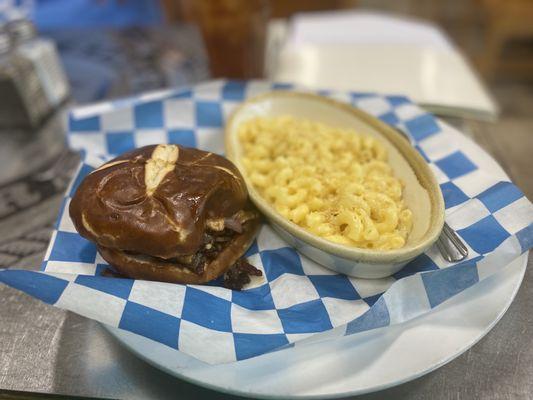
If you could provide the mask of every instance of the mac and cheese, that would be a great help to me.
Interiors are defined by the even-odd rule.
[[[275,209],[286,218],[313,233],[336,243],[371,249],[396,249],[404,246],[412,225],[412,214],[402,200],[403,183],[396,177],[387,161],[387,151],[379,141],[369,136],[363,136],[350,129],[341,129],[304,119],[284,116],[272,118],[257,118],[246,121],[240,126],[239,135],[243,149],[243,163],[249,180],[264,198],[274,205]]]

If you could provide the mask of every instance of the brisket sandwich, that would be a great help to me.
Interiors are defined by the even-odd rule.
[[[228,160],[216,154],[176,145],[151,145],[126,153],[108,162],[88,175],[81,183],[71,201],[69,211],[75,226],[80,235],[96,243],[100,254],[118,273],[132,278],[170,282],[198,284],[210,281],[229,271],[233,280],[243,283],[243,274],[261,275],[259,271],[240,259],[251,243],[259,226],[259,215],[249,201],[245,183],[237,168]]]

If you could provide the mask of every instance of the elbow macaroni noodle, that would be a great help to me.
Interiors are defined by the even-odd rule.
[[[412,214],[402,200],[403,183],[393,173],[387,161],[387,151],[379,141],[371,137],[359,135],[353,130],[336,128],[308,120],[286,116],[270,118],[255,118],[247,121],[240,126],[239,133],[244,155],[242,161],[249,180],[262,196],[271,203],[281,215],[312,233],[336,243],[363,248],[384,250],[402,248],[412,227]]]

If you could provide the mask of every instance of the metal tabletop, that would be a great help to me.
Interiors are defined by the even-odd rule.
[[[26,398],[36,394],[128,399],[197,399],[227,399],[236,398],[196,386],[168,375],[147,364],[125,349],[96,322],[42,303],[2,284],[0,292],[0,398]],[[377,393],[356,397],[360,399],[385,399],[392,398],[415,399],[527,399],[533,396],[533,275],[530,258],[523,284],[509,310],[492,331],[471,349],[447,365],[414,381]],[[36,269],[40,264],[62,197],[61,193],[49,193],[30,207],[26,207],[27,181],[18,181],[15,192],[12,184],[6,186],[1,184],[16,175],[20,176],[37,168],[48,160],[55,160],[61,150],[63,141],[62,115],[58,115],[37,133],[16,135],[12,132],[0,132],[0,196],[11,196],[23,211],[0,219],[0,265]]]

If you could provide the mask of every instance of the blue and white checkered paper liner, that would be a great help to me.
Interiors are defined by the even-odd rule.
[[[444,125],[403,97],[319,91],[320,94],[350,103],[405,131],[433,169],[441,185],[446,205],[446,219],[469,246],[469,259],[457,265],[447,264],[433,247],[392,277],[375,280],[356,279],[333,273],[302,256],[286,244],[267,226],[263,227],[256,241],[247,253],[250,262],[264,272],[264,278],[253,280],[251,287],[241,292],[224,289],[216,282],[207,286],[183,285],[103,277],[99,275],[108,266],[97,253],[95,246],[77,234],[68,216],[68,205],[72,194],[83,177],[105,160],[133,148],[156,143],[175,143],[223,153],[223,123],[233,108],[246,98],[266,91],[293,88],[289,85],[260,82],[215,81],[188,88],[152,93],[139,97],[76,109],[70,114],[68,142],[72,148],[85,151],[85,159],[65,198],[41,271],[0,270],[0,280],[46,302],[113,326],[145,336],[209,363],[221,363],[242,360],[289,346],[352,334],[405,321],[427,312],[451,297],[501,269],[533,244],[533,207],[516,186],[503,178],[480,169],[475,161],[478,154],[456,147],[453,129]]]

